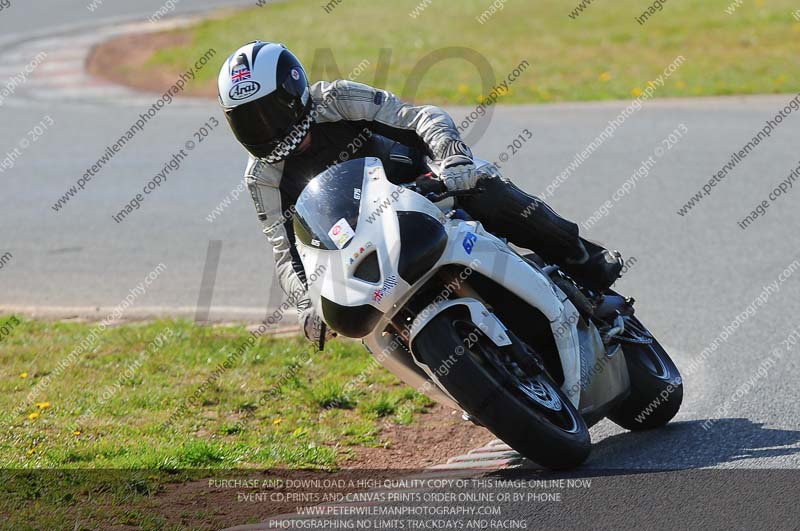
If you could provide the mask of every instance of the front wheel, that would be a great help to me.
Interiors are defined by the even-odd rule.
[[[445,310],[431,320],[416,337],[412,346],[413,354],[432,371],[443,386],[468,413],[515,450],[538,464],[551,469],[574,468],[586,459],[590,451],[591,441],[585,422],[559,388],[543,369],[531,370],[532,364],[525,364],[525,371],[520,366],[520,356],[508,349],[528,349],[510,333],[513,344],[507,347],[497,347],[470,319],[468,310],[460,305]]]
[[[677,414],[683,399],[683,385],[679,371],[665,350],[637,318],[631,317],[625,322],[625,331],[622,337],[622,347],[629,372],[631,391],[629,396],[615,408],[608,418],[620,426],[632,431],[651,429],[665,425]]]

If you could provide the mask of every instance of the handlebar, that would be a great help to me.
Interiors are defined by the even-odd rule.
[[[459,190],[447,191],[443,193],[439,194],[430,193],[426,195],[426,198],[435,203],[451,197],[462,197],[476,195],[484,191],[485,188],[480,187],[470,190]]]
[[[414,183],[409,185],[408,188],[424,196],[430,201],[435,203],[451,197],[459,197],[475,195],[484,191],[484,188],[480,187],[470,190],[448,190],[442,181],[432,176],[433,174],[430,173],[419,176]]]

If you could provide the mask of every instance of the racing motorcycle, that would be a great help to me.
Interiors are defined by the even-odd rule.
[[[458,192],[429,192],[417,182],[401,186],[390,183],[379,158],[354,159],[332,167],[312,179],[297,200],[294,221],[297,248],[306,272],[316,272],[309,278],[308,293],[326,324],[340,335],[360,339],[378,362],[408,384],[446,406],[463,410],[466,417],[484,426],[519,453],[545,468],[562,469],[577,466],[589,456],[591,444],[588,428],[605,417],[628,430],[643,430],[663,426],[676,415],[683,397],[681,375],[665,350],[634,314],[633,301],[611,290],[598,294],[578,284],[563,271],[534,254],[518,252],[455,206]],[[480,171],[492,172],[491,164],[475,159]]]

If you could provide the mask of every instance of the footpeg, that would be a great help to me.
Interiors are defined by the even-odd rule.
[[[617,315],[613,325],[609,330],[602,332],[603,343],[607,345],[610,341],[624,332],[625,330],[624,318],[620,315]]]

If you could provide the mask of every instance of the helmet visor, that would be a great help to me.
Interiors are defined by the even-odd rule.
[[[289,94],[282,86],[273,92],[248,103],[232,108],[225,109],[226,116],[237,139],[247,146],[265,146],[274,142],[278,143],[290,134],[293,127],[300,122],[306,111],[301,99]]]

